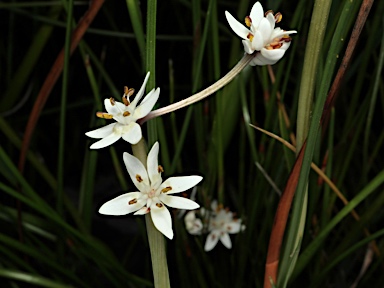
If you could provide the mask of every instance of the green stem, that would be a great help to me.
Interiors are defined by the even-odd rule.
[[[327,23],[330,6],[332,2],[331,0],[316,0],[314,6],[305,53],[304,64],[301,81],[298,107],[297,124],[297,141],[296,150],[298,154],[307,136],[310,123],[310,115],[312,108],[313,98],[319,57],[322,46]]]
[[[70,48],[71,42],[72,24],[73,0],[69,0],[67,4],[67,19],[66,38],[64,50],[64,66],[63,71],[62,92],[61,101],[60,118],[59,141],[58,164],[58,187],[57,210],[60,215],[61,215],[63,211],[63,201],[64,173],[64,163],[65,141],[65,132],[66,112],[67,92],[69,72],[69,68]]]

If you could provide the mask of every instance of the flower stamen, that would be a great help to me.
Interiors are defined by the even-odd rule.
[[[113,115],[103,112],[96,112],[96,116],[100,118],[107,119],[113,119]]]
[[[130,205],[134,205],[133,204],[137,203],[137,199],[135,198],[131,200],[127,203]]]
[[[274,15],[276,23],[277,23],[281,22],[282,18],[282,14],[279,12]]]
[[[250,41],[251,43],[253,41],[254,35],[250,33],[247,35],[247,37]]]
[[[163,173],[164,171],[163,167],[160,165],[158,165],[158,173]]]
[[[127,111],[126,110],[123,114],[124,117],[126,117],[132,114]]]
[[[171,190],[173,189],[171,188],[173,187],[169,186],[164,188],[161,190],[162,193],[166,193]]]
[[[138,173],[136,176],[136,180],[140,183],[144,180],[142,178]]]
[[[246,16],[245,19],[245,23],[247,27],[251,27],[252,20],[251,19],[249,16]]]

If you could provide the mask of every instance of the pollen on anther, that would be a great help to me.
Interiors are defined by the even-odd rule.
[[[137,174],[136,177],[136,179],[140,184],[143,180],[141,176]]]
[[[131,200],[127,203],[130,205],[137,203],[137,199],[135,198]]]
[[[247,37],[252,43],[254,36],[254,35],[250,33],[247,35]]]
[[[158,173],[163,173],[164,171],[163,167],[160,165],[158,165]]]
[[[112,106],[116,105],[115,104],[115,99],[111,97],[110,99],[109,99]]]
[[[163,204],[161,203],[156,203],[156,206],[159,208],[163,207]]]
[[[113,115],[103,112],[96,112],[96,116],[100,118],[107,119],[113,119]]]
[[[265,18],[268,14],[272,13],[273,16],[273,10],[269,10],[265,12],[264,14]]]
[[[275,19],[276,23],[277,23],[281,22],[282,18],[282,14],[279,12],[275,14]]]
[[[126,110],[123,114],[124,117],[126,117],[130,115],[131,114],[127,111]]]
[[[161,190],[162,193],[166,193],[171,190],[173,189],[171,188],[173,187],[169,186],[164,188]]]
[[[248,16],[246,16],[245,19],[245,23],[247,27],[250,27],[252,22],[251,18]]]

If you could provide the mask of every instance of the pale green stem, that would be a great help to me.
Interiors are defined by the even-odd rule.
[[[162,108],[153,111],[149,113],[146,117],[142,118],[140,122],[141,124],[151,119],[174,111],[183,108],[199,101],[205,98],[214,93],[226,85],[234,79],[244,68],[248,66],[249,62],[253,59],[255,55],[245,54],[241,60],[223,77],[213,84],[205,89],[185,99]]]
[[[310,123],[310,116],[313,103],[313,98],[315,87],[316,75],[318,64],[318,60],[322,46],[327,23],[330,4],[333,2],[329,0],[315,0],[314,8],[308,35],[307,45],[305,50],[304,63],[300,88],[299,101],[298,105],[297,126],[296,137],[297,141],[296,150],[298,154],[307,136]]]
[[[146,226],[151,256],[154,280],[154,288],[165,288],[170,287],[166,252],[165,247],[166,243],[163,234],[156,229],[151,218],[150,213],[145,215]],[[138,143],[132,146],[133,155],[141,161],[146,168],[147,154],[147,150],[144,138],[142,138]]]

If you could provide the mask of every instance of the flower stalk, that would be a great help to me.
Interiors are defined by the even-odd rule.
[[[226,75],[210,86],[203,90],[185,99],[169,105],[165,107],[155,110],[151,112],[145,117],[138,121],[142,124],[147,121],[156,117],[172,112],[190,105],[199,101],[205,98],[214,93],[226,85],[230,82],[252,61],[255,56],[254,54],[250,55],[246,53],[242,58]]]

